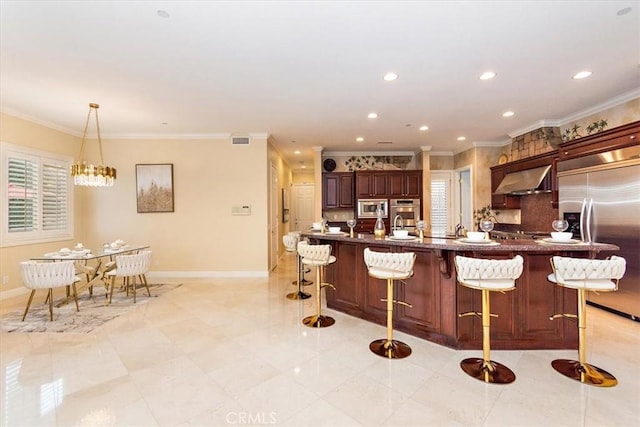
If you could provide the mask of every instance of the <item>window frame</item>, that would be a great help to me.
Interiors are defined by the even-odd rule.
[[[73,157],[0,141],[0,160],[1,164],[0,185],[0,247],[6,247],[69,240],[74,238],[74,201],[73,181],[68,174],[73,163]],[[38,198],[37,217],[38,225],[37,230],[29,231],[9,232],[9,185],[9,157],[38,162]],[[43,223],[43,212],[45,208],[43,201],[43,179],[44,171],[43,167],[45,164],[56,165],[67,171],[66,188],[66,228],[45,231]]]

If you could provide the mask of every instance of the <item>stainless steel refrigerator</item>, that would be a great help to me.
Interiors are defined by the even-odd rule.
[[[587,303],[640,322],[640,146],[637,145],[623,149],[606,152],[558,162],[559,204],[560,216],[568,220],[574,237],[578,237],[587,242],[610,243],[620,247],[620,251],[613,253],[600,253],[598,259],[613,254],[626,258],[627,264],[626,273],[619,283],[617,292],[589,293]]]

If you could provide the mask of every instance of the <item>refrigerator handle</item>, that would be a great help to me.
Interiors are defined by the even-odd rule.
[[[587,243],[592,243],[591,230],[592,223],[591,216],[592,212],[593,200],[594,199],[590,198],[586,209],[586,222],[585,220],[586,229]]]
[[[583,242],[587,242],[587,230],[586,232],[587,227],[585,226],[586,220],[586,208],[587,202],[585,197],[581,205],[580,220],[580,229],[581,239]]]

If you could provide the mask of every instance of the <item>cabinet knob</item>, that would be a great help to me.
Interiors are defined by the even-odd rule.
[[[630,139],[634,139],[637,137],[635,135],[631,135],[630,138]]]

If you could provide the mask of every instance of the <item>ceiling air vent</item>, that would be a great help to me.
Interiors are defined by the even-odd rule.
[[[379,141],[378,144],[385,144],[389,145],[392,144],[392,141]]]
[[[232,137],[231,140],[232,144],[237,145],[248,145],[250,141],[249,137]]]

